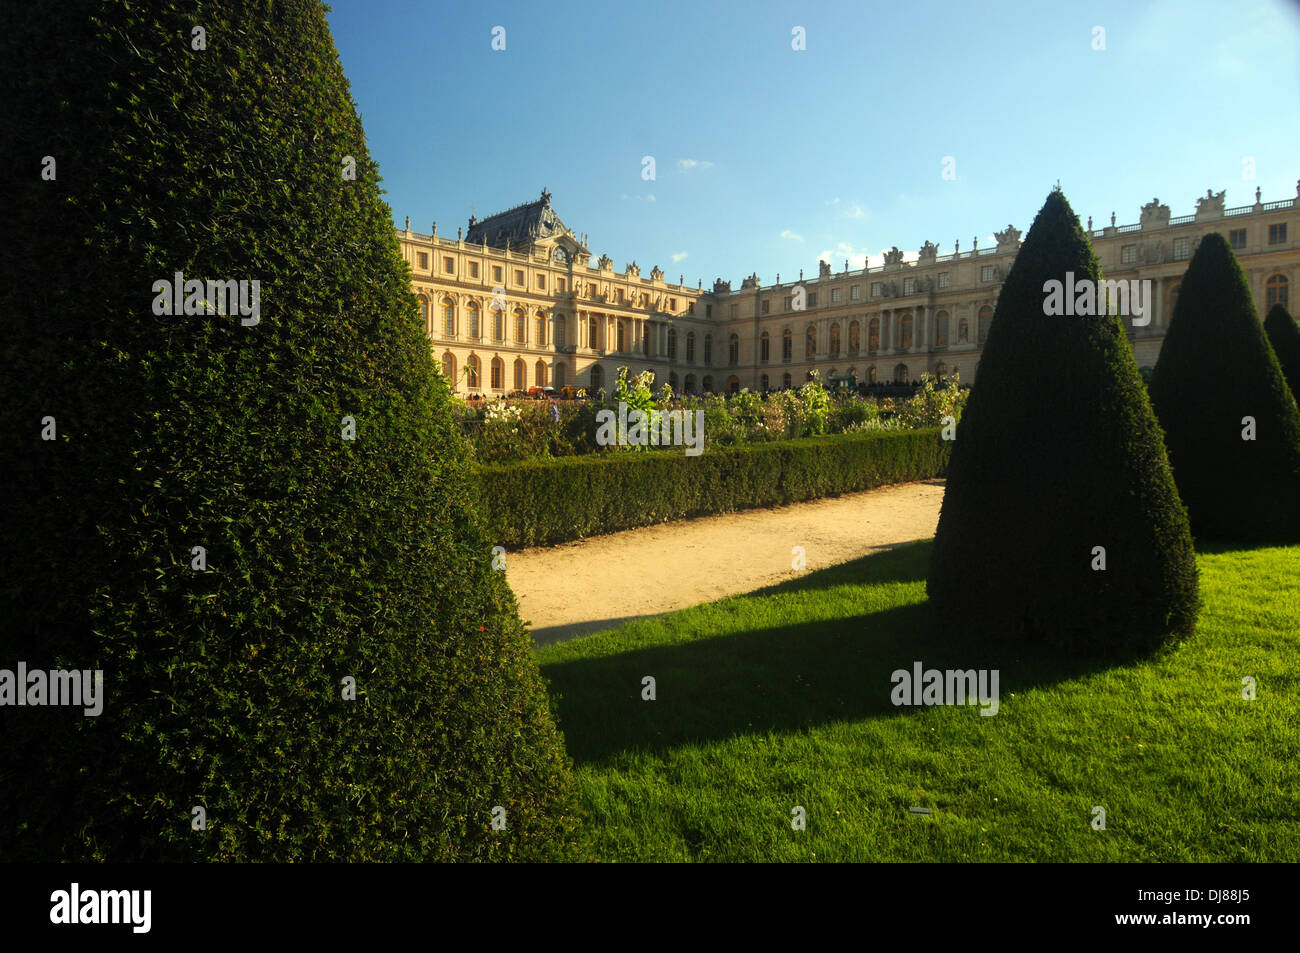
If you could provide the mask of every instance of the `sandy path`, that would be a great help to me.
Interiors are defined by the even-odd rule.
[[[804,546],[808,571],[822,569],[907,541],[933,537],[945,488],[943,480],[928,480],[785,506],[651,526],[554,546],[508,553],[506,574],[519,602],[522,619],[530,622],[535,643],[546,644],[614,626],[628,620],[668,612],[731,595],[753,591],[797,575],[792,569],[792,547]],[[630,560],[635,560],[637,585],[629,588],[627,571]],[[610,616],[613,605],[622,614]]]

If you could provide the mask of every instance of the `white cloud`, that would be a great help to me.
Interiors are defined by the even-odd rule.
[[[849,219],[864,219],[868,217],[869,213],[862,205],[855,203],[843,213],[843,217]]]
[[[789,229],[785,229],[780,234],[780,238],[801,242],[805,241],[803,237]]]
[[[682,261],[688,257],[688,252],[682,251],[671,255],[671,259],[674,263]]]
[[[706,169],[710,168],[715,164],[710,161],[688,158],[686,159],[679,159],[677,162],[678,169],[684,173],[693,169]]]

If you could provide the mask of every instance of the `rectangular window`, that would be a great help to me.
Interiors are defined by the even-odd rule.
[[[831,303],[839,303],[841,300],[841,288],[833,288],[831,291]]]
[[[498,283],[500,283],[502,279],[502,270],[501,266],[493,266],[493,280]]]
[[[1236,250],[1245,248],[1246,242],[1247,230],[1243,228],[1241,229],[1232,229],[1229,233],[1229,242],[1231,247]]]
[[[870,297],[876,297],[880,296],[881,290],[881,282],[872,282],[870,286]]]
[[[712,318],[712,304],[706,304],[706,311],[705,318]]]
[[[981,281],[986,282],[994,280],[994,270],[992,265],[986,265],[981,267]]]
[[[1287,242],[1287,223],[1269,225],[1268,242],[1270,245],[1279,244],[1283,244]]]
[[[695,302],[691,301],[692,302],[688,302],[687,308],[688,314],[695,315]]]
[[[619,288],[616,293],[617,303],[621,304],[625,303],[624,290]]]
[[[738,304],[732,304],[730,310],[730,317],[734,319],[738,316]]]
[[[860,286],[855,285],[850,287],[850,300],[855,301],[860,300],[861,294],[861,290]]]
[[[454,259],[451,257],[444,257],[444,272],[448,274],[454,273]]]
[[[1178,238],[1173,240],[1172,256],[1173,260],[1187,260],[1190,256],[1190,252],[1191,238]]]
[[[938,274],[938,287],[942,289],[950,286],[950,272],[943,272]]]
[[[514,281],[517,286],[524,286],[524,274],[522,270],[515,270],[514,275]]]
[[[792,310],[792,296],[785,296],[784,301],[784,309],[787,313]]]
[[[470,276],[474,278],[479,278],[479,262],[469,262]]]
[[[1136,245],[1131,244],[1122,246],[1120,259],[1121,264],[1128,265],[1136,263]]]
[[[770,299],[765,299],[761,301],[760,313],[765,315],[770,313]]]
[[[817,293],[813,292],[808,294],[806,304],[809,309],[817,306]]]
[[[537,277],[538,290],[545,290],[546,286],[546,276],[543,274],[538,274]]]
[[[559,277],[557,280],[557,293],[565,293],[566,289],[566,279],[563,277]]]
[[[903,293],[906,295],[910,295],[915,293],[915,279],[910,277],[904,279],[904,284]]]
[[[675,313],[677,309],[676,304],[676,298],[669,298],[669,313]]]
[[[428,266],[428,257],[427,253],[419,253],[418,257],[419,263],[419,268],[422,270],[427,270]]]

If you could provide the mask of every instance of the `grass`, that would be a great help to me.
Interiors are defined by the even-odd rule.
[[[925,541],[802,577],[791,582],[537,650],[579,778],[586,852],[591,859],[678,861],[1259,861],[1300,860],[1300,799],[1294,766],[1300,759],[1300,701],[1294,671],[1300,652],[1300,547],[1212,551],[1199,555],[1204,606],[1196,635],[1178,647],[1136,662],[1080,664],[964,645],[961,633],[934,631],[924,593],[931,543]],[[890,702],[892,670],[924,667],[1000,670],[1000,711],[990,718],[973,706],[895,707]],[[644,675],[655,677],[656,700],[641,700]],[[806,809],[806,831],[792,830],[793,807]],[[1256,678],[1256,700],[1242,698],[1242,677]],[[1105,831],[1092,829],[1093,806],[1105,807]]]

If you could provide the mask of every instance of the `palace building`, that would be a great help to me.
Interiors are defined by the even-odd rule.
[[[771,390],[800,385],[815,368],[823,377],[854,374],[862,382],[912,382],[925,373],[974,380],[998,293],[1019,248],[1021,231],[1010,225],[996,234],[996,246],[943,254],[928,240],[912,262],[895,246],[880,267],[834,271],[831,263],[820,262],[818,276],[766,285],[753,273],[735,290],[719,278],[710,289],[669,282],[657,265],[645,277],[634,260],[618,272],[607,254],[594,261],[585,237],[564,226],[544,189],[539,200],[469,223],[453,240],[436,235],[397,230],[435,355],[458,394],[500,396],[534,387],[611,388],[620,367],[654,371],[656,389],[664,382],[683,393]],[[1139,223],[1094,229],[1088,231],[1106,279],[1151,281],[1154,298],[1144,327],[1125,322],[1139,365],[1154,366],[1187,263],[1205,233],[1224,232],[1244,269],[1261,318],[1276,301],[1294,309],[1292,290],[1300,281],[1300,181],[1295,198],[1264,203],[1257,188],[1254,204],[1225,209],[1224,191],[1198,198],[1195,213],[1176,217],[1156,199],[1141,208]]]

